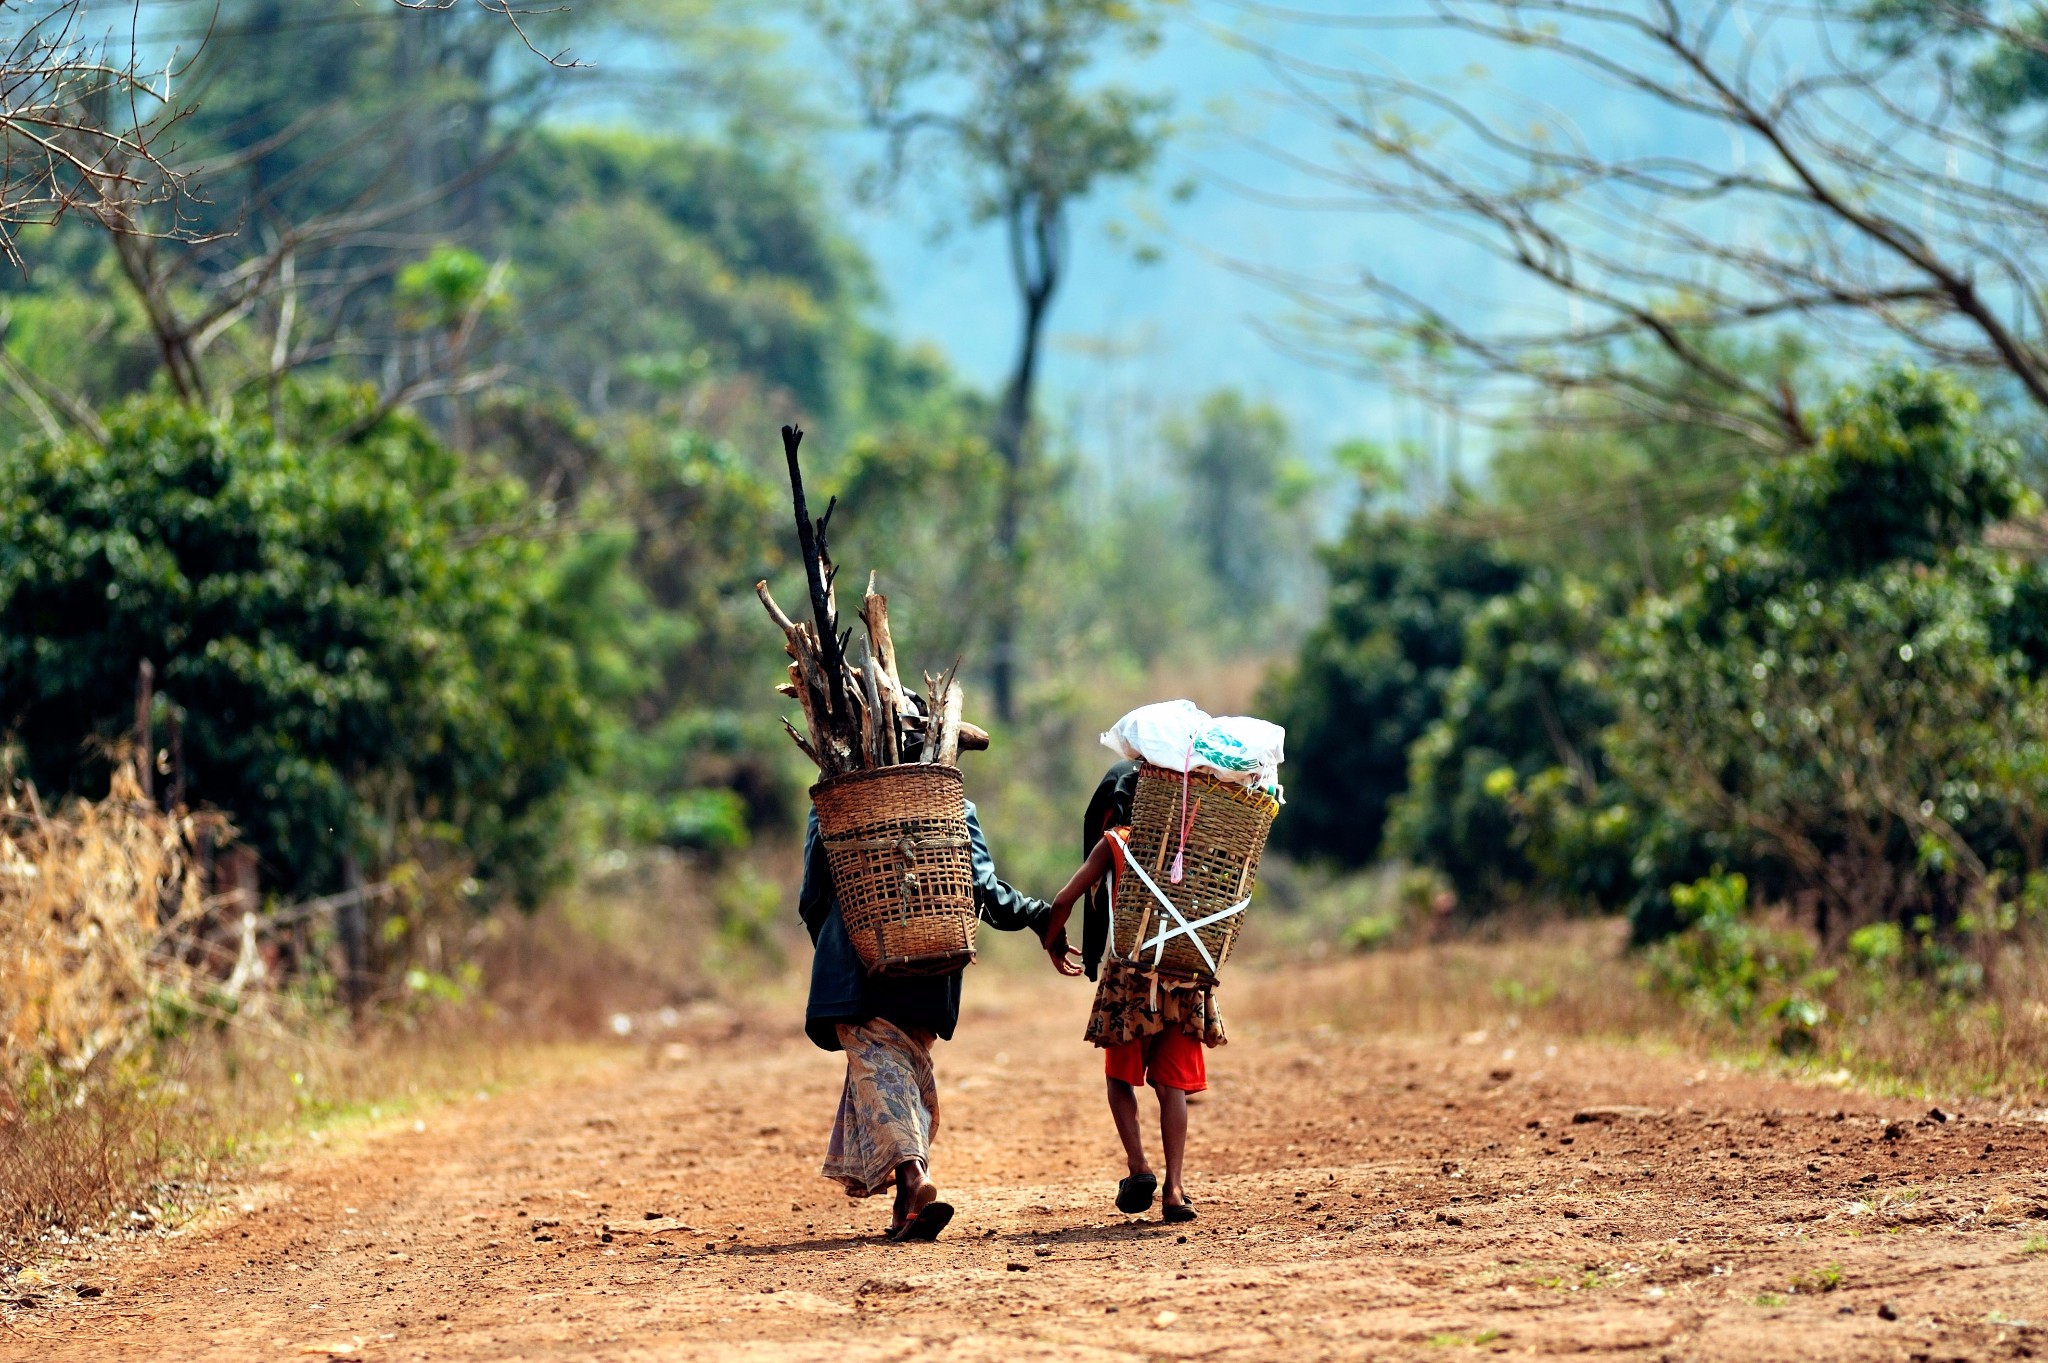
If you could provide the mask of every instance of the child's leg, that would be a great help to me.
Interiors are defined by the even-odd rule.
[[[1160,1104],[1160,1123],[1165,1163],[1163,1200],[1168,1207],[1186,1203],[1183,1181],[1183,1163],[1187,1139],[1189,1094],[1207,1089],[1205,1056],[1201,1042],[1173,1030],[1156,1038],[1148,1076]]]
[[[1182,1173],[1188,1125],[1187,1093],[1183,1090],[1162,1085],[1154,1085],[1160,1108],[1160,1124],[1165,1166],[1163,1202],[1169,1206],[1186,1201],[1182,1180]]]
[[[1151,1167],[1145,1155],[1140,1124],[1139,1106],[1134,1085],[1112,1076],[1106,1080],[1108,1100],[1119,1138],[1126,1155],[1129,1172],[1134,1175],[1151,1172]]]

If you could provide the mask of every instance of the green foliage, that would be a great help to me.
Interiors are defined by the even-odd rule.
[[[502,529],[529,513],[515,485],[469,476],[417,421],[389,417],[358,438],[324,450],[283,444],[257,423],[218,420],[166,401],[140,400],[111,414],[107,444],[35,442],[15,451],[0,470],[0,705],[30,775],[48,790],[90,790],[104,779],[105,762],[84,740],[119,741],[132,721],[138,664],[154,662],[161,707],[179,717],[189,798],[230,810],[278,883],[300,892],[333,888],[342,856],[391,839],[398,823],[455,829],[486,872],[529,896],[543,884],[555,850],[550,827],[567,784],[592,758],[592,706],[577,666],[578,610],[557,592],[578,589],[574,561]],[[323,391],[303,401],[304,424],[334,430],[361,424],[364,398]]]
[[[891,598],[891,615],[904,667],[912,674],[949,667],[973,642],[998,568],[992,549],[1002,465],[984,435],[967,423],[949,421],[935,428],[903,424],[854,439],[838,467],[835,490],[846,510],[835,526],[841,560],[877,571],[881,590]]]
[[[1828,1010],[1817,996],[1833,982],[1833,972],[1814,969],[1813,942],[1803,935],[1757,924],[1748,915],[1750,885],[1743,875],[1717,873],[1692,883],[1672,886],[1671,896],[1683,928],[1647,953],[1648,978],[1654,988],[1735,1025],[1765,1021],[1775,1025],[1775,1045],[1787,1053],[1811,1051]]]
[[[1515,796],[1531,780],[1566,781],[1580,794],[1596,793],[1606,775],[1596,735],[1614,717],[1594,659],[1600,637],[1615,609],[1613,595],[1581,581],[1544,572],[1476,609],[1466,627],[1462,662],[1445,687],[1442,714],[1409,749],[1408,788],[1393,802],[1387,844],[1394,854],[1437,867],[1452,880],[1468,909],[1492,908],[1509,888],[1528,885],[1536,876],[1515,817]],[[1614,854],[1595,857],[1574,856],[1552,888],[1598,900],[1620,875]]]
[[[1961,68],[1960,90],[1966,104],[1979,116],[2001,122],[2048,99],[2048,55],[2042,48],[2048,41],[2048,15],[2022,7],[2012,14],[1993,14],[1983,0],[1869,0],[1859,7],[1859,15],[1869,26],[1874,44],[1898,55],[1924,45],[1943,49],[1944,64]]]
[[[1751,399],[1653,353],[1636,357],[1628,368],[1650,387],[1681,395],[1692,409],[1737,418],[1729,421],[1645,421],[1639,411],[1609,395],[1586,394],[1528,414],[1528,432],[1509,438],[1488,464],[1488,506],[1475,510],[1474,520],[1498,536],[1511,555],[1565,573],[1600,581],[1620,576],[1640,590],[1654,590],[1683,570],[1684,541],[1677,531],[1686,521],[1727,508],[1750,475],[1778,460],[1783,451],[1749,434],[1770,424],[1748,409]],[[1753,346],[1711,337],[1688,337],[1728,372],[1752,378],[1765,391],[1796,392],[1806,387],[1807,350],[1797,337],[1785,333]]]
[[[1753,546],[1782,554],[1756,566],[1818,578],[1849,577],[1895,562],[1931,563],[2018,508],[2027,495],[2016,475],[2017,451],[2010,442],[1988,438],[1972,424],[1979,404],[1973,394],[1943,375],[1897,368],[1837,400],[1814,453],[1790,461],[1759,478],[1732,522],[1719,529],[1719,549]]]
[[[890,174],[921,150],[912,143],[931,140],[936,157],[964,180],[966,217],[973,223],[1012,218],[1027,203],[1049,223],[1059,220],[1061,205],[1086,197],[1102,180],[1133,177],[1150,168],[1163,132],[1164,100],[1082,77],[1089,66],[1114,47],[1141,54],[1158,44],[1157,11],[1151,4],[1117,0],[819,0],[812,6],[830,38],[846,50],[869,117],[892,135]],[[912,103],[928,93],[942,104],[928,109]]]
[[[1998,870],[2034,865],[2040,854],[2040,686],[2022,652],[2001,650],[2001,619],[2031,571],[1974,546],[1986,521],[2021,504],[2008,449],[1971,431],[1966,400],[1942,381],[1902,370],[1842,399],[1818,449],[1763,478],[1738,513],[1700,528],[1688,581],[1669,597],[1647,599],[1612,636],[1613,692],[1620,713],[1603,746],[1619,782],[1717,844],[1775,898],[1812,897],[1824,933],[1925,914],[1949,923]]]
[[[491,178],[490,210],[498,238],[521,269],[528,325],[512,349],[524,366],[585,401],[595,414],[672,399],[711,376],[753,375],[823,416],[860,400],[851,349],[870,342],[853,311],[867,290],[863,268],[848,246],[825,230],[829,217],[800,168],[756,149],[686,136],[574,129],[534,133]]]
[[[416,326],[453,331],[470,318],[488,311],[507,311],[513,299],[505,275],[474,252],[444,243],[436,246],[428,256],[401,269],[396,277],[396,295],[401,314]]]
[[[1270,621],[1286,582],[1286,570],[1308,537],[1299,512],[1309,484],[1300,463],[1291,457],[1289,435],[1284,419],[1271,407],[1247,402],[1238,392],[1225,389],[1205,397],[1192,423],[1170,423],[1165,432],[1168,450],[1185,493],[1184,529],[1216,588],[1220,615],[1242,629]]]
[[[1972,397],[1942,377],[1894,369],[1836,399],[1812,451],[1759,472],[1726,514],[1696,522],[1677,538],[1685,557],[1672,590],[1636,601],[1543,571],[1470,615],[1460,666],[1445,686],[1442,713],[1410,748],[1409,789],[1395,801],[1389,847],[1452,877],[1469,912],[1521,891],[1629,910],[1639,943],[1683,930],[1710,975],[1717,952],[1747,961],[1751,946],[1716,932],[1727,903],[1702,900],[1710,868],[1728,867],[1765,901],[1810,910],[1822,943],[1867,955],[1894,941],[1873,924],[1913,929],[1900,948],[1909,967],[1934,980],[1962,967],[1945,941],[2005,911],[2048,846],[2048,757],[2043,728],[2042,569],[1982,547],[1986,526],[2035,505],[2015,475],[2016,451],[1977,424]],[[1784,1026],[1793,1028],[1806,1005],[1782,1000]]]
[[[1261,706],[1289,731],[1289,810],[1273,831],[1280,846],[1294,852],[1361,866],[1378,854],[1390,803],[1408,784],[1408,749],[1442,713],[1445,691],[1464,656],[1466,623],[1487,601],[1518,589],[1526,573],[1486,543],[1452,533],[1429,520],[1361,512],[1324,559],[1330,580],[1326,617],[1308,634],[1292,667],[1270,685]]]

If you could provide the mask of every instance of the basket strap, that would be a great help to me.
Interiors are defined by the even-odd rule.
[[[1186,935],[1207,965],[1212,974],[1219,970],[1216,961],[1189,921],[1133,858],[1128,863],[1130,869],[1178,926],[1169,931],[1163,916],[1161,922],[1161,934],[1137,949],[1149,946],[1154,948],[1153,965],[1157,966],[1162,961],[1165,942],[1173,936]],[[1217,917],[1226,917],[1241,910],[1248,903],[1248,899]]]
[[[1187,935],[1200,946],[1200,939],[1193,935],[1195,931],[1243,912],[1251,902],[1248,895],[1230,907],[1189,923],[1183,922],[1182,926],[1169,928],[1162,922],[1159,936],[1142,944],[1137,950],[1155,946],[1162,955],[1165,942],[1174,936]]]
[[[822,838],[827,848],[866,850],[894,850],[905,855],[924,850],[966,848],[972,845],[969,837],[958,835],[930,835],[915,837],[906,834],[895,838]]]

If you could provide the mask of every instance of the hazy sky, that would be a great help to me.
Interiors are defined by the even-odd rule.
[[[1054,304],[1043,409],[1092,453],[1138,455],[1162,418],[1187,410],[1213,388],[1235,387],[1284,411],[1304,452],[1319,454],[1336,442],[1361,436],[1390,444],[1417,435],[1422,412],[1369,379],[1334,372],[1290,355],[1269,334],[1285,327],[1293,305],[1256,272],[1276,269],[1340,279],[1363,262],[1426,293],[1445,288],[1473,297],[1513,285],[1468,251],[1450,251],[1407,222],[1275,204],[1269,197],[1314,193],[1324,188],[1282,164],[1269,147],[1318,160],[1331,146],[1331,132],[1290,98],[1263,57],[1231,41],[1231,34],[1290,47],[1314,42],[1318,56],[1457,68],[1456,55],[1441,35],[1353,35],[1261,24],[1233,7],[1208,2],[1180,9],[1160,50],[1141,63],[1121,62],[1110,71],[1123,84],[1172,94],[1181,128],[1151,186],[1135,191],[1115,187],[1089,203],[1075,226],[1072,269]],[[968,377],[993,387],[1007,370],[1017,345],[1018,309],[999,238],[990,230],[932,241],[932,197],[912,193],[883,210],[855,213],[852,229],[876,262],[897,333],[937,344]],[[1147,237],[1165,249],[1161,262],[1142,265],[1103,230],[1110,218],[1154,228]],[[1177,203],[1167,190],[1190,179],[1199,186],[1192,200]]]
[[[1135,88],[1170,93],[1182,125],[1151,187],[1105,192],[1076,222],[1073,267],[1055,303],[1043,409],[1091,455],[1144,468],[1147,442],[1162,418],[1189,410],[1205,392],[1228,385],[1280,408],[1311,457],[1346,439],[1431,446],[1432,459],[1448,457],[1447,423],[1367,373],[1332,371],[1291,354],[1282,343],[1296,304],[1258,275],[1276,271],[1319,282],[1318,294],[1340,292],[1365,269],[1471,325],[1581,325],[1582,319],[1521,274],[1472,245],[1415,220],[1331,202],[1343,194],[1308,170],[1362,154],[1287,87],[1311,66],[1332,77],[1315,88],[1340,95],[1343,74],[1371,69],[1401,74],[1515,127],[1561,119],[1605,155],[1680,154],[1707,164],[1743,164],[1725,128],[1648,101],[1607,79],[1539,54],[1490,44],[1439,26],[1393,28],[1291,21],[1258,0],[1189,0],[1173,8],[1163,48],[1142,61],[1109,65],[1107,76]],[[968,377],[993,387],[1016,348],[1017,307],[1000,243],[992,230],[933,242],[931,198],[910,194],[885,211],[856,211],[850,224],[877,264],[897,333],[937,344]],[[1814,53],[1811,26],[1743,21],[1726,41],[1757,40],[1751,55],[1760,76],[1799,70]],[[1156,222],[1165,260],[1144,266],[1102,230],[1110,218]],[[1398,0],[1298,0],[1350,20],[1427,13],[1429,6]],[[1485,433],[1467,422],[1456,448],[1463,472],[1483,468]],[[1187,179],[1200,186],[1192,201],[1178,203],[1165,191]],[[864,144],[855,137],[831,164],[858,165]],[[1759,223],[1700,221],[1703,230],[1751,232]],[[1632,252],[1625,223],[1607,247]],[[1467,412],[1490,395],[1461,394]]]

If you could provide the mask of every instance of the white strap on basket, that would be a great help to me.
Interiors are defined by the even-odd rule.
[[[1165,944],[1175,936],[1187,936],[1214,975],[1220,968],[1196,930],[1240,913],[1249,906],[1250,895],[1228,908],[1191,923],[1160,889],[1134,857],[1126,857],[1121,859],[1175,922],[1170,928],[1162,916],[1159,934],[1135,948],[1133,955],[1150,947],[1154,952],[1152,965],[1156,967],[1162,962]]]

